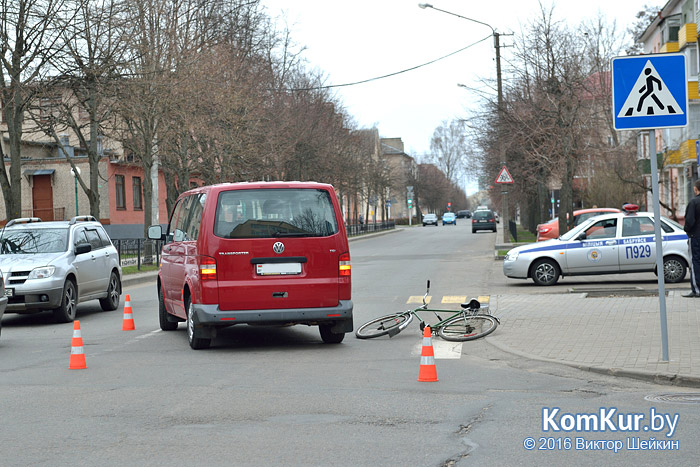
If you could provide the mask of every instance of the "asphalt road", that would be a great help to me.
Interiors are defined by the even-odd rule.
[[[136,331],[121,331],[122,311],[102,312],[97,302],[80,304],[79,313],[88,369],[68,370],[72,324],[52,324],[49,314],[27,316],[5,315],[0,343],[0,383],[2,415],[3,465],[339,465],[436,466],[459,465],[640,465],[696,465],[700,450],[696,441],[700,425],[698,406],[646,401],[645,397],[683,390],[582,372],[561,366],[529,361],[498,351],[485,341],[447,345],[438,338],[433,339],[439,382],[418,382],[422,336],[415,322],[399,336],[365,341],[348,334],[341,345],[323,345],[316,328],[231,327],[221,332],[210,350],[190,350],[183,325],[171,332],[159,331],[154,284],[129,287]],[[371,318],[406,307],[410,297],[424,294],[425,280],[431,279],[431,295],[437,304],[445,296],[489,294],[512,286],[500,276],[493,259],[493,233],[472,233],[465,225],[418,228],[351,242],[355,327]],[[562,413],[597,415],[614,407],[621,414],[644,414],[638,430],[585,432],[581,430],[551,431],[568,421],[554,418],[543,432],[544,411],[558,406]],[[678,441],[678,450],[628,450],[626,443],[639,437]],[[667,438],[668,424],[658,431],[646,431],[652,410],[678,418],[673,435]],[[616,453],[606,449],[576,449],[577,438],[590,448],[609,445],[591,440],[622,441],[626,448]],[[523,448],[533,438],[535,449]]]

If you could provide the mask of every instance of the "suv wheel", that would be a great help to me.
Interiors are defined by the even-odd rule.
[[[76,287],[73,281],[69,279],[65,282],[60,306],[53,310],[53,315],[56,322],[64,323],[73,321],[76,317],[77,301],[77,292]]]
[[[324,343],[329,344],[337,344],[342,342],[346,333],[334,333],[331,329],[333,325],[331,324],[320,324],[319,327],[320,334],[322,339]]]
[[[115,272],[111,272],[110,278],[106,297],[99,300],[101,308],[105,311],[113,311],[117,309],[119,305],[120,299],[121,288],[117,274]]]
[[[201,326],[194,325],[193,316],[193,305],[189,297],[188,297],[186,302],[188,307],[187,318],[187,327],[188,341],[191,348],[196,350],[209,348],[211,343],[211,338],[201,338],[202,331]]]

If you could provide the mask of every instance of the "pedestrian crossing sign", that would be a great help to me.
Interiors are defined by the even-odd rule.
[[[618,57],[612,59],[612,79],[613,123],[616,130],[633,130],[679,127],[686,126],[688,121],[688,98],[685,55],[679,53]]]
[[[505,166],[504,165],[500,172],[495,181],[495,183],[503,184],[504,183],[514,183],[514,182],[510,174]]]

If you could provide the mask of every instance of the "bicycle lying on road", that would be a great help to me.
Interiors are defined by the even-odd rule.
[[[357,338],[364,339],[379,337],[384,335],[395,336],[407,327],[415,316],[420,322],[420,328],[422,332],[427,324],[431,327],[431,334],[437,334],[444,339],[450,341],[468,341],[483,337],[493,332],[500,322],[496,317],[489,314],[480,313],[481,304],[475,299],[471,299],[469,303],[461,303],[461,310],[431,309],[426,302],[430,287],[430,282],[428,279],[426,292],[423,298],[423,305],[416,308],[376,318],[360,326],[355,333]],[[429,324],[419,316],[419,312],[433,312],[439,321],[434,324]],[[450,316],[443,320],[439,313],[450,313]]]

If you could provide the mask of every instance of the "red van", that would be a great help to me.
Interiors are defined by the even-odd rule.
[[[186,321],[189,344],[194,349],[208,348],[218,328],[239,324],[266,325],[318,325],[324,343],[340,343],[346,333],[353,331],[349,245],[338,202],[332,185],[310,182],[257,182],[253,183],[231,183],[195,188],[180,195],[171,214],[166,233],[159,224],[149,227],[148,238],[163,240],[161,264],[157,282],[160,325],[163,331],[175,330],[181,321]]]

